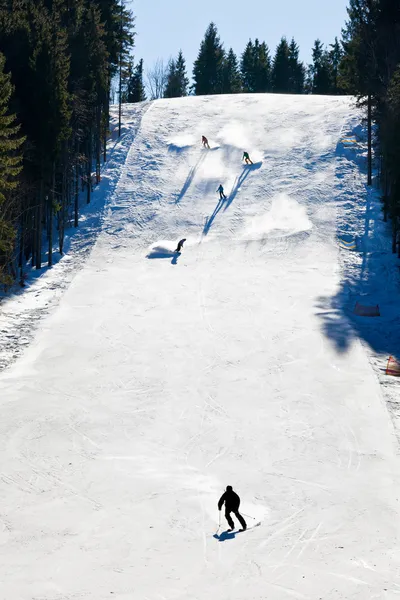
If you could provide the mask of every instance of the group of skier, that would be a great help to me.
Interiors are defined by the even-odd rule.
[[[249,153],[246,151],[244,151],[243,155],[242,160],[245,160],[245,163],[248,164],[254,164],[251,159],[250,160]],[[202,135],[202,144],[204,148],[210,149],[210,146],[208,140],[206,136]]]
[[[232,512],[238,520],[241,526],[240,531],[244,531],[248,528],[245,520],[239,512],[240,502],[240,498],[236,492],[234,492],[232,486],[228,486],[218,502],[218,510],[221,511],[224,504],[225,504],[225,517],[228,523],[229,527],[228,531],[230,532],[234,530],[235,526],[231,514]],[[223,186],[220,184],[216,191],[220,193],[220,200],[226,199]],[[175,252],[180,252],[186,239],[184,238],[179,241]],[[247,164],[253,164],[247,152],[244,151],[243,158]],[[203,134],[202,139],[203,146],[210,149],[210,147],[207,139]]]
[[[221,183],[215,192],[219,192],[219,200],[226,200],[226,196],[224,192],[224,188]],[[244,160],[247,165],[251,164],[252,165],[254,164],[250,158],[248,152],[244,151],[243,155],[242,160]],[[202,144],[204,148],[210,149],[210,145],[206,136],[202,135]],[[180,253],[183,246],[185,239],[179,240],[179,242],[175,252]]]

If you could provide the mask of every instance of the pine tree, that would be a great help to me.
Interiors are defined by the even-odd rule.
[[[180,97],[187,96],[188,91],[189,80],[187,76],[186,67],[186,62],[183,56],[182,50],[180,50],[176,62],[176,69],[178,85],[179,95]]]
[[[270,91],[271,87],[271,62],[269,54],[269,50],[265,42],[259,43],[259,39],[256,39],[254,45],[253,51],[254,55],[254,81],[255,87],[254,91],[257,93],[264,93]]]
[[[95,159],[97,180],[99,180],[101,148],[105,159],[105,144],[108,123],[110,82],[118,66],[122,43],[128,45],[133,42],[133,20],[130,12],[121,0],[0,0],[0,49],[6,57],[7,70],[11,70],[15,91],[10,110],[18,109],[18,117],[27,140],[24,150],[23,170],[21,177],[23,193],[18,196],[20,203],[17,244],[20,268],[30,257],[34,266],[41,267],[43,230],[47,232],[49,265],[52,259],[53,221],[58,223],[59,247],[62,253],[65,227],[71,213],[72,197],[74,206],[74,224],[78,225],[79,195],[79,184],[86,188],[89,201],[92,184],[92,159]]]
[[[146,97],[143,80],[143,60],[142,58],[133,70],[132,69],[132,74],[128,82],[126,96],[126,101],[130,103],[142,102],[146,100]]]
[[[256,86],[255,78],[254,57],[254,48],[252,40],[250,39],[246,46],[241,58],[241,75],[242,79],[243,91],[247,93],[254,93]]]
[[[16,206],[11,194],[17,188],[19,175],[22,169],[22,163],[21,146],[24,141],[22,137],[18,135],[20,127],[15,123],[16,117],[9,113],[10,98],[13,91],[10,74],[5,73],[5,57],[0,53],[0,283],[7,284],[13,283],[8,271],[14,249],[15,230],[13,221],[16,215]]]
[[[305,81],[305,69],[303,64],[299,60],[299,48],[293,37],[289,46],[289,55],[288,59],[289,63],[289,79],[288,92],[295,94],[299,94],[303,93],[304,89]]]
[[[268,47],[265,42],[260,43],[258,39],[255,39],[254,44],[250,39],[241,58],[241,71],[244,91],[251,93],[262,93],[270,91],[271,87],[271,62]]]
[[[231,94],[240,93],[242,89],[241,75],[240,74],[238,61],[236,56],[232,48],[230,48],[224,62],[223,71],[223,93],[227,94]]]
[[[224,50],[219,38],[217,29],[214,23],[211,23],[207,29],[203,40],[201,44],[198,56],[194,63],[193,73],[194,83],[194,91],[196,95],[219,94],[223,93],[223,82]]]
[[[340,44],[336,36],[334,44],[330,44],[331,49],[329,53],[331,68],[332,90],[332,94],[340,94],[342,91],[339,84],[339,68],[343,58],[343,52]]]
[[[164,98],[182,97],[187,95],[187,89],[189,82],[186,73],[186,64],[181,50],[179,52],[177,59],[171,59],[168,64],[167,81],[164,93]]]
[[[285,37],[282,37],[280,43],[278,44],[273,62],[272,73],[272,83],[273,91],[277,93],[286,93],[290,91],[290,78],[291,74],[290,65],[291,67],[290,58],[290,53],[289,46]]]
[[[330,58],[329,54],[319,39],[317,39],[312,50],[313,63],[309,66],[309,72],[311,89],[311,93],[316,94],[321,94],[323,95],[330,94],[332,90],[332,74]]]

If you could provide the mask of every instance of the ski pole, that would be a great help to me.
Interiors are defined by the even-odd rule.
[[[219,531],[221,527],[221,512],[219,511],[218,527],[217,530],[216,534],[218,534]]]
[[[245,516],[254,520],[258,520],[256,518],[247,514],[242,512],[241,514],[244,516]]]

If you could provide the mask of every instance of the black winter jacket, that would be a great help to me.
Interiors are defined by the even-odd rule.
[[[240,497],[233,491],[226,491],[221,497],[218,503],[218,508],[220,511],[224,503],[226,510],[231,511],[238,511],[240,504]]]

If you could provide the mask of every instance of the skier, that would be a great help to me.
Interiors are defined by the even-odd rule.
[[[224,193],[224,189],[221,183],[220,185],[216,191],[217,192],[219,192],[220,196],[220,200],[225,199],[226,199],[226,195]]]
[[[184,243],[186,240],[186,238],[179,240],[176,250],[175,251],[175,252],[180,253]]]
[[[230,515],[231,511],[239,521],[242,527],[239,531],[244,531],[247,529],[247,525],[244,519],[239,512],[240,501],[240,497],[233,491],[232,486],[227,486],[226,490],[219,500],[218,505],[218,510],[221,511],[223,505],[225,502],[225,516],[228,522],[230,528],[229,531],[232,531],[234,528],[234,523]]]
[[[245,151],[243,154],[243,156],[242,160],[244,159],[247,165],[248,164],[254,164],[251,160],[249,156],[248,152]]]
[[[203,134],[202,137],[202,142],[203,146],[209,149],[210,149],[209,142],[208,144],[208,140]]]

